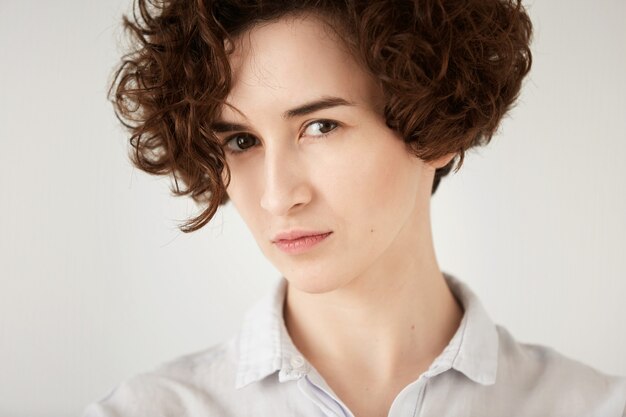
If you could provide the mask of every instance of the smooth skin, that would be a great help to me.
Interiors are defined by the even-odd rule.
[[[221,121],[243,127],[217,134],[225,143],[231,179],[226,191],[266,257],[289,282],[284,308],[285,324],[295,345],[357,417],[386,416],[395,397],[404,387],[419,377],[448,344],[460,323],[464,311],[447,286],[436,259],[431,232],[430,199],[435,169],[449,163],[454,153],[427,164],[409,153],[400,136],[386,126],[382,113],[383,94],[379,84],[352,57],[322,21],[312,15],[287,17],[257,26],[235,39],[237,48],[231,58],[233,86],[227,100],[238,112],[225,105],[221,112]],[[294,229],[333,231],[328,238],[304,254],[285,254],[271,242],[275,234]],[[286,118],[284,112],[325,97],[340,98],[349,102]]]

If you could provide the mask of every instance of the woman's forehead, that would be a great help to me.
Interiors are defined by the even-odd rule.
[[[226,101],[245,112],[245,108],[255,109],[268,106],[278,106],[277,111],[285,110],[315,97],[338,96],[361,105],[366,105],[373,100],[375,83],[367,71],[359,65],[345,46],[320,19],[309,17],[289,17],[256,26],[235,38],[235,48],[229,59],[232,72],[232,82],[230,91]],[[223,113],[236,117],[230,108],[224,107]]]

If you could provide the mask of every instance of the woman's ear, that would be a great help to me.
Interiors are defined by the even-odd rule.
[[[427,162],[427,165],[431,166],[432,168],[436,170],[436,169],[441,168],[447,165],[454,157],[458,155],[458,153],[457,152],[453,152],[445,155],[429,162]]]

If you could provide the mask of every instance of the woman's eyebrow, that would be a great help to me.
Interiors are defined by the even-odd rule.
[[[283,119],[287,119],[312,113],[319,110],[343,105],[348,106],[353,106],[356,104],[339,97],[326,96],[319,99],[302,105],[290,110],[287,110],[282,116]]]
[[[286,120],[296,117],[305,115],[324,109],[339,106],[354,106],[354,103],[340,97],[325,96],[317,100],[303,104],[295,108],[288,110],[283,113],[282,118]],[[219,120],[216,120],[211,126],[212,130],[217,133],[245,130],[249,130],[248,126],[236,123]]]

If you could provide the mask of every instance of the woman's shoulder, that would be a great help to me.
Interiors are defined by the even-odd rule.
[[[517,387],[511,392],[518,393],[523,392],[527,402],[537,401],[543,403],[550,401],[554,406],[578,412],[586,406],[591,411],[609,409],[622,411],[626,405],[626,376],[616,375],[604,372],[588,364],[573,358],[549,346],[518,341],[504,326],[496,325],[499,336],[499,355],[496,387]],[[605,415],[622,415],[612,413]],[[592,413],[588,415],[604,415]]]
[[[505,367],[527,369],[529,374],[543,375],[548,374],[553,374],[563,377],[572,377],[585,378],[591,380],[621,382],[626,380],[625,376],[614,375],[603,372],[586,363],[573,358],[547,345],[523,342],[518,339],[507,329],[500,325],[496,325],[500,344],[499,355]]]
[[[221,391],[235,384],[233,375],[236,364],[235,337],[202,350],[183,355],[162,363],[154,369],[136,374],[118,384],[103,398],[87,406],[83,413],[83,417],[109,417],[125,415],[153,417],[176,415],[187,415],[190,410],[202,410],[202,412],[210,412],[217,406],[216,398],[222,395]]]
[[[152,373],[172,379],[188,381],[209,376],[218,376],[236,366],[236,343],[237,337],[232,338],[202,350],[186,354],[165,362],[158,366]]]

